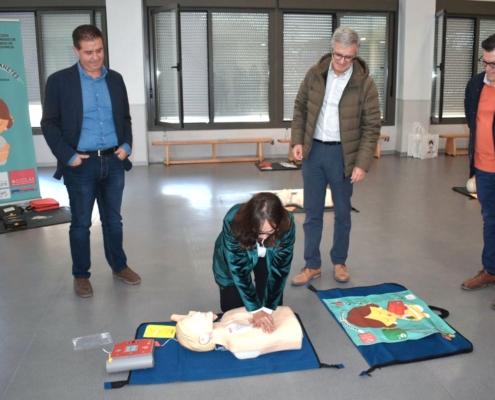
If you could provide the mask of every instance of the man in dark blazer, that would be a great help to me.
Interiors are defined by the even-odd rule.
[[[122,218],[120,213],[126,172],[132,168],[129,157],[132,146],[132,132],[126,88],[121,74],[104,67],[104,50],[102,33],[96,26],[82,24],[73,31],[73,50],[80,60],[74,66],[54,73],[47,80],[41,127],[44,136],[52,152],[57,159],[57,169],[54,176],[57,180],[63,177],[69,196],[72,218],[69,232],[75,293],[81,297],[89,297],[94,294],[90,281],[90,236],[91,218],[95,199],[98,205],[102,227],[105,256],[113,272],[113,276],[128,284],[138,284],[142,279],[127,266],[127,258],[123,248]]]

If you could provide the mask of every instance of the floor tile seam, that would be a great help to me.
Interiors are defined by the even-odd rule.
[[[457,400],[457,399],[453,393],[451,393],[448,389],[429,366],[428,363],[423,363],[434,379],[438,382],[441,387],[443,387],[446,392],[451,396],[452,400]]]
[[[0,400],[7,400],[6,394],[17,374],[21,365],[26,357],[27,354],[34,340],[34,339],[38,332],[42,323],[46,317],[51,307],[62,284],[62,278],[60,280],[53,296],[45,312],[37,325],[35,330],[28,344],[25,349],[24,353],[22,355],[14,372],[1,396]]]

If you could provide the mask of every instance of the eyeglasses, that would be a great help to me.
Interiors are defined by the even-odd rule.
[[[344,55],[336,52],[332,52],[333,55],[335,59],[339,61],[343,59],[345,59],[346,62],[352,61],[356,56],[354,55]]]
[[[484,68],[489,67],[491,69],[495,69],[495,62],[486,62],[481,56],[478,60],[478,61],[481,66],[482,64]]]
[[[265,235],[269,236],[272,235],[274,232],[275,234],[276,228],[275,228],[270,231],[265,232],[261,231],[258,231],[258,235],[260,235],[258,236]]]

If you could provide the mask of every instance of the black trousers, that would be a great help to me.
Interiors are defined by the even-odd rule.
[[[226,312],[232,309],[245,306],[236,286],[235,285],[231,285],[220,291],[220,304],[222,312]],[[268,278],[268,271],[265,257],[258,257],[258,262],[253,270],[254,276],[254,281],[258,298],[263,301]],[[282,296],[278,305],[283,305],[283,294]]]

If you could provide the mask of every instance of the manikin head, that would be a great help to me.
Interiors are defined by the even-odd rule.
[[[184,347],[190,350],[200,352],[212,351],[216,345],[212,339],[213,325],[213,321],[218,317],[211,312],[202,312],[190,311],[188,315],[177,315],[175,314],[171,316],[171,321],[177,321],[176,328],[176,336],[179,343]]]

